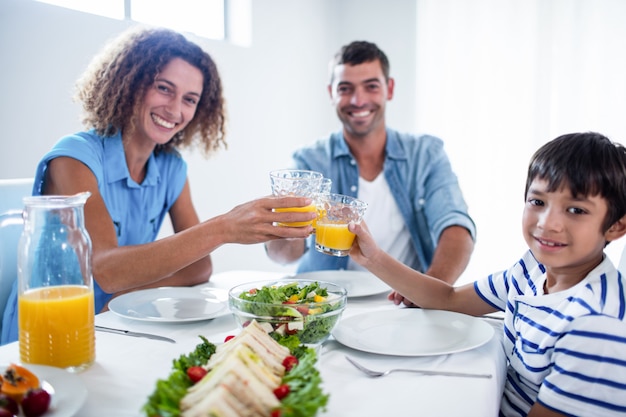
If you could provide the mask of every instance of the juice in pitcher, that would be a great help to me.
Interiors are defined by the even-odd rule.
[[[46,365],[64,368],[74,371],[82,370],[92,364],[95,359],[94,312],[94,302],[93,289],[84,286],[65,285],[52,287],[41,287],[27,291],[19,296],[18,305],[20,352],[20,358],[25,363]]]

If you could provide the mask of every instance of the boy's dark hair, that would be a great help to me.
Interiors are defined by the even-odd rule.
[[[620,144],[612,142],[606,137],[596,132],[586,132],[562,135],[542,146],[533,156],[529,166],[525,192],[525,198],[532,181],[537,178],[548,181],[548,191],[552,192],[567,186],[573,196],[594,196],[598,195],[607,201],[608,211],[603,224],[603,232],[607,231],[612,225],[626,214],[626,148]]]
[[[383,51],[375,44],[367,41],[354,41],[349,44],[343,46],[335,55],[330,64],[330,82],[332,85],[333,79],[333,71],[336,66],[344,64],[353,65],[358,65],[366,62],[379,61],[386,81],[389,80],[390,65],[387,57]]]

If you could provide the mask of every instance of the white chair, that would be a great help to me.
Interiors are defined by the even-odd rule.
[[[2,322],[1,318],[4,313],[6,303],[14,281],[17,279],[17,250],[18,244],[23,228],[23,222],[22,218],[19,214],[23,209],[23,197],[31,196],[34,180],[31,178],[23,179],[0,179],[0,334],[2,329]]]

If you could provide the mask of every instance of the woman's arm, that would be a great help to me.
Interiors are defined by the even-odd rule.
[[[47,172],[44,193],[49,194],[69,195],[88,190],[92,194],[85,204],[85,222],[92,241],[92,262],[94,278],[105,292],[113,293],[153,286],[189,283],[209,279],[211,268],[209,254],[221,245],[228,243],[252,244],[280,238],[303,238],[311,234],[311,227],[296,228],[273,226],[273,222],[309,221],[315,213],[295,212],[274,213],[272,208],[302,206],[310,203],[309,199],[293,197],[276,198],[272,197],[258,199],[238,206],[226,213],[203,222],[199,221],[192,204],[188,184],[170,211],[175,234],[153,242],[137,245],[118,247],[115,228],[98,188],[96,178],[87,166],[73,158],[61,157],[50,161]]]

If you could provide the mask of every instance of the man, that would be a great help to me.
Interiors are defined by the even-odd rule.
[[[453,284],[466,267],[474,246],[475,226],[469,215],[456,177],[452,170],[441,140],[428,135],[418,136],[400,133],[385,126],[385,104],[393,97],[394,79],[389,77],[389,63],[385,54],[373,43],[357,41],[342,47],[331,62],[329,92],[332,103],[343,126],[343,130],[295,152],[293,156],[297,168],[319,171],[332,180],[332,192],[354,196],[368,203],[365,220],[377,243],[394,257],[412,268]],[[303,239],[277,240],[266,243],[267,255],[278,263],[290,263],[300,259],[298,272],[339,269],[361,269],[347,257],[333,257],[308,249],[315,244],[312,236],[308,242]],[[405,301],[401,294],[394,292],[388,297],[398,304]]]

